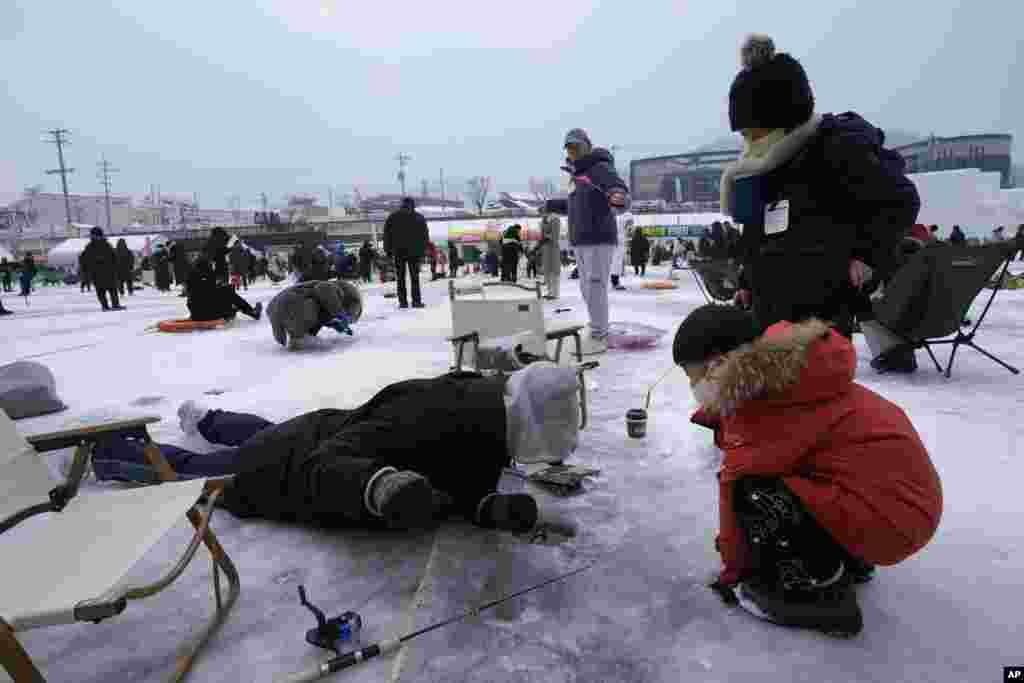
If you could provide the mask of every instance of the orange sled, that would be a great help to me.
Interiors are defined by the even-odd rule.
[[[167,320],[159,322],[157,326],[160,332],[176,333],[180,333],[223,328],[226,324],[227,320],[221,319],[206,321],[195,321],[188,319],[182,319],[178,320]]]
[[[658,281],[647,281],[642,283],[640,287],[647,289],[667,290],[668,289],[677,289],[678,285],[674,282],[666,280],[660,280]]]

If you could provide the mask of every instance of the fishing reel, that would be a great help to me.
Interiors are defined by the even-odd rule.
[[[343,643],[350,643],[358,639],[362,626],[362,619],[356,612],[347,611],[340,615],[328,620],[323,612],[308,601],[303,585],[299,585],[298,590],[301,604],[312,612],[317,619],[318,627],[306,631],[305,638],[309,644],[335,652],[339,657],[342,653],[341,648]]]

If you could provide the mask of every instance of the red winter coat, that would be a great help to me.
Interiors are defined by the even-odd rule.
[[[942,512],[942,491],[938,475],[914,427],[901,408],[853,381],[857,358],[851,342],[818,320],[799,324],[777,323],[753,344],[730,353],[712,373],[721,388],[717,401],[693,416],[696,423],[717,428],[717,442],[725,453],[720,475],[720,534],[718,543],[724,566],[719,580],[734,585],[750,567],[747,545],[737,522],[733,499],[734,483],[743,476],[779,476],[824,529],[851,554],[873,564],[893,565],[921,549],[934,535]]]

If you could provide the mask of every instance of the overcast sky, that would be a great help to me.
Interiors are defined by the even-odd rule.
[[[287,192],[350,192],[354,184],[366,192],[396,190],[397,153],[412,154],[407,181],[416,189],[426,177],[436,192],[441,167],[461,191],[467,176],[493,175],[500,189],[525,190],[529,176],[558,177],[562,138],[568,127],[585,127],[597,145],[621,145],[620,159],[684,151],[728,132],[727,92],[738,67],[738,45],[748,31],[765,32],[806,66],[820,111],[856,110],[879,126],[946,135],[988,132],[1012,132],[1019,163],[1024,139],[1024,3],[1007,0],[950,0],[793,2],[652,0],[593,2],[574,0],[465,1],[236,0],[1,0],[0,53],[6,84],[0,95],[0,203],[16,197],[25,186],[37,184],[56,192],[60,182],[43,171],[56,165],[56,150],[40,141],[43,129],[60,126],[72,130],[74,144],[68,151],[72,191],[98,192],[95,166],[102,153],[120,169],[113,190],[140,194],[156,183],[166,192],[199,192],[203,206],[222,207],[233,193],[251,207],[263,190],[276,202]]]

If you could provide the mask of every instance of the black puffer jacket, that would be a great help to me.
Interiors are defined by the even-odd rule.
[[[413,259],[421,259],[426,255],[429,238],[429,230],[426,220],[423,215],[414,210],[406,209],[401,209],[389,215],[385,223],[383,234],[384,250],[389,257],[397,257]]]
[[[81,264],[87,273],[92,284],[99,289],[114,289],[117,285],[117,257],[114,249],[109,243],[105,237],[93,237],[83,251],[81,257]]]
[[[744,286],[753,290],[755,309],[764,328],[781,320],[799,321],[811,317],[837,321],[847,314],[856,292],[849,282],[849,260],[860,259],[874,269],[879,277],[887,277],[898,262],[900,241],[915,221],[921,204],[915,186],[905,175],[901,156],[883,149],[884,133],[853,112],[840,115],[825,115],[806,141],[790,159],[763,175],[736,181],[738,196],[743,182],[754,199],[745,220],[738,255],[744,265]],[[782,200],[788,201],[788,229],[776,232],[765,229],[764,208]]]
[[[506,439],[506,416],[503,395],[505,379],[464,373],[431,379],[411,380],[390,385],[356,410],[317,410],[262,431],[241,445],[238,459],[242,466],[225,498],[225,506],[236,515],[331,525],[364,517],[363,490],[371,475],[384,465],[413,470],[427,477],[435,488],[452,496],[464,514],[471,514],[480,497],[494,491],[502,469],[509,461]]]

